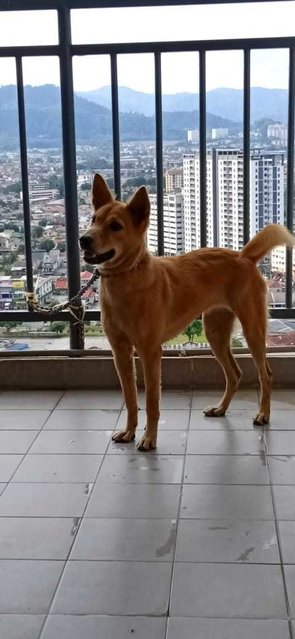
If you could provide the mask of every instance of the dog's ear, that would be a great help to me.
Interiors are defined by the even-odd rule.
[[[95,210],[99,209],[100,207],[113,201],[114,199],[110,191],[108,186],[103,177],[99,174],[95,174],[93,181],[92,190],[92,200],[93,206]]]
[[[135,225],[140,225],[144,220],[147,224],[149,219],[150,213],[150,203],[148,195],[146,188],[142,185],[135,193],[131,199],[127,204],[129,210],[133,221]]]

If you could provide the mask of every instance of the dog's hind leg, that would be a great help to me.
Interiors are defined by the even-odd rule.
[[[223,416],[227,409],[234,394],[238,387],[241,376],[241,371],[232,354],[230,344],[231,337],[235,315],[230,309],[223,307],[214,307],[203,314],[204,329],[212,350],[217,360],[223,368],[226,384],[225,391],[221,400],[217,406],[210,406],[203,411],[206,416]]]
[[[121,336],[115,342],[113,339],[111,343],[113,352],[115,364],[120,380],[126,404],[127,412],[127,423],[125,429],[116,433],[112,437],[113,441],[128,443],[134,439],[137,425],[138,413],[136,384],[133,351],[133,347],[129,341],[125,336]]]
[[[265,300],[256,296],[254,300],[251,298],[240,310],[238,315],[242,325],[244,334],[246,339],[259,375],[260,387],[260,405],[259,412],[252,422],[256,425],[262,425],[269,422],[270,414],[270,403],[272,383],[272,372],[266,358],[266,348],[265,344],[266,338],[267,316],[267,312]]]
[[[145,384],[147,421],[144,434],[138,444],[137,449],[145,451],[156,448],[157,442],[157,434],[159,415],[160,390],[161,372],[161,360],[162,350],[161,345],[159,348],[146,346],[145,352],[139,352],[143,367]]]

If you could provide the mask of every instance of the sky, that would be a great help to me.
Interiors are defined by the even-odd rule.
[[[72,10],[72,43],[97,43],[212,39],[253,37],[294,36],[295,1],[232,5],[228,4],[143,8]],[[18,45],[56,44],[58,40],[56,11],[31,12],[0,12],[1,46]],[[162,54],[162,89],[164,93],[193,92],[198,90],[198,53]],[[288,88],[288,50],[257,50],[251,54],[251,85],[272,88]],[[228,52],[211,52],[206,55],[207,90],[220,87],[243,88],[243,59],[241,51]],[[154,92],[154,64],[152,54],[118,56],[118,80],[120,85],[150,93]],[[74,88],[78,91],[89,91],[110,84],[110,65],[108,56],[82,56],[73,60]],[[48,83],[59,84],[59,67],[57,58],[26,58],[23,65],[25,84],[38,85]],[[0,85],[15,83],[15,66],[13,60],[0,58]]]

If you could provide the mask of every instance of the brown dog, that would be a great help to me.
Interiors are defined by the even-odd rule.
[[[219,405],[205,409],[206,416],[224,415],[238,386],[241,372],[231,353],[230,339],[235,316],[239,319],[259,374],[261,391],[260,410],[253,423],[263,425],[269,421],[272,374],[266,359],[265,344],[267,322],[266,285],[255,264],[278,244],[294,245],[295,239],[283,226],[269,225],[254,237],[240,252],[218,248],[204,248],[182,255],[170,257],[155,257],[149,254],[146,245],[146,233],[149,221],[150,205],[146,187],[141,187],[126,205],[115,200],[103,178],[97,174],[94,178],[92,194],[94,210],[91,226],[79,240],[86,262],[99,265],[101,280],[100,296],[103,326],[112,348],[126,403],[128,415],[126,428],[112,437],[115,442],[130,442],[135,436],[138,409],[133,354],[134,347],[142,362],[145,382],[147,422],[145,432],[138,445],[139,450],[148,450],[156,447],[160,389],[161,344],[178,334],[195,318],[203,314],[204,327],[213,352],[223,369],[226,381],[225,391]]]

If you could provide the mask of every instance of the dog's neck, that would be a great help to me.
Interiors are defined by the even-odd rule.
[[[137,271],[149,262],[150,258],[150,255],[145,246],[141,250],[136,252],[136,254],[130,256],[119,264],[108,266],[106,263],[105,268],[103,265],[98,269],[102,278],[108,278],[117,277],[121,275],[131,274],[133,272]]]

